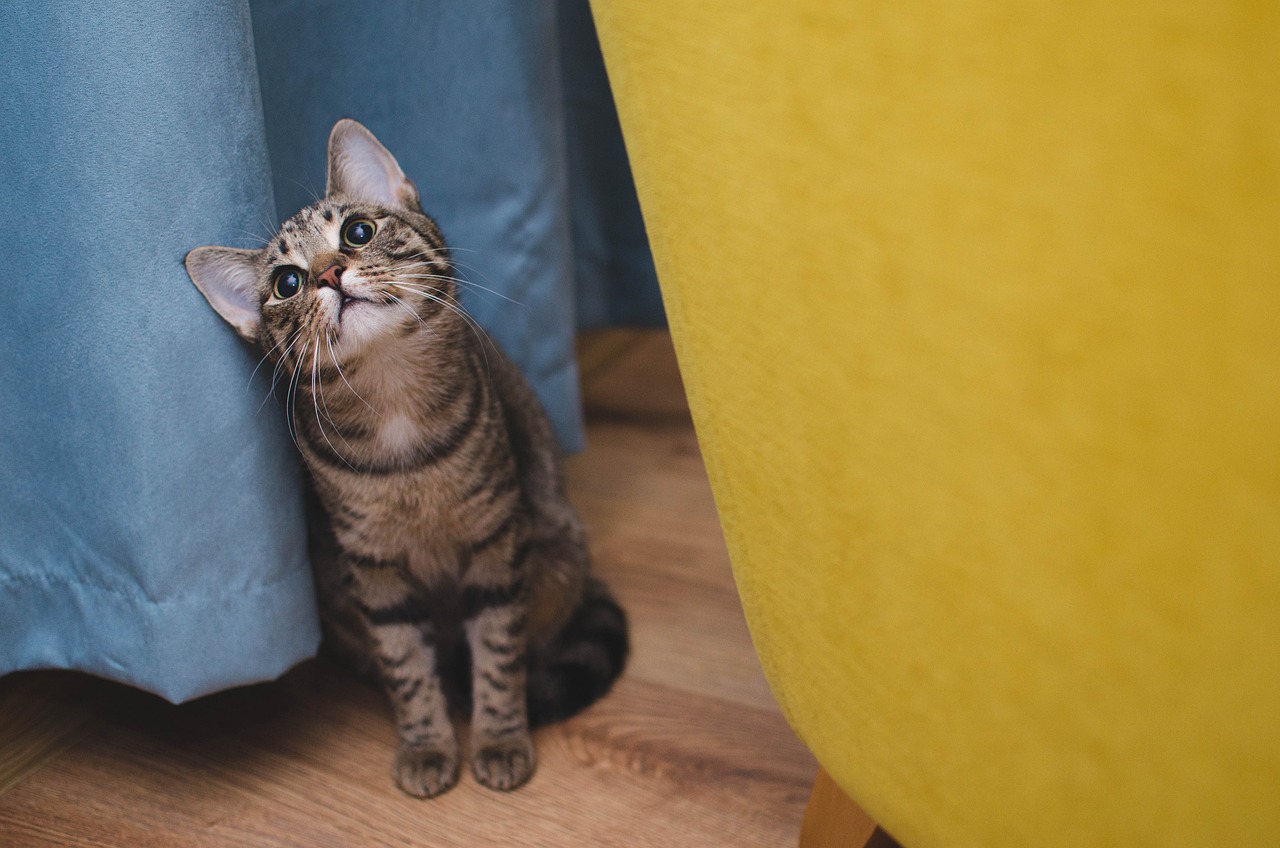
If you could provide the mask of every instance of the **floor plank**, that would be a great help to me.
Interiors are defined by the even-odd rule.
[[[416,801],[396,791],[388,773],[395,737],[381,693],[324,661],[308,662],[275,683],[227,692],[178,707],[126,688],[66,673],[17,674],[0,682],[0,778],[0,845],[43,846],[581,846],[794,846],[817,766],[781,718],[752,652],[668,338],[652,331],[585,336],[580,346],[589,448],[567,464],[569,492],[589,525],[597,569],[614,587],[633,623],[633,656],[626,675],[607,699],[570,722],[538,732],[539,768],[529,786],[510,794],[489,793],[466,774],[458,787],[435,801]]]
[[[80,676],[64,674],[39,674],[4,679],[0,684],[0,768],[0,794],[59,755],[85,733],[92,718],[92,711],[76,705],[77,696],[86,686],[86,680]]]

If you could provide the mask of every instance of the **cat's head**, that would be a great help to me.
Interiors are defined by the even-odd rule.
[[[369,343],[392,334],[399,335],[456,302],[456,291],[447,249],[435,223],[422,212],[416,188],[383,145],[362,125],[346,118],[335,125],[329,139],[327,196],[291,217],[261,250],[201,246],[190,252],[184,261],[190,277],[212,306],[245,339],[255,343],[272,357],[296,366],[313,357],[338,361],[358,354]]]

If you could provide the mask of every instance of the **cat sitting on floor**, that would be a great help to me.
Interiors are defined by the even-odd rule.
[[[556,444],[543,410],[516,368],[461,310],[451,256],[436,224],[421,209],[417,190],[388,151],[365,127],[344,119],[330,133],[327,196],[290,218],[261,250],[199,247],[186,256],[187,272],[215,310],[264,355],[287,382],[286,410],[308,473],[311,556],[328,644],[378,674],[394,707],[400,739],[393,766],[396,782],[408,794],[430,798],[458,781],[460,753],[445,694],[452,679],[470,706],[470,763],[477,781],[493,789],[514,789],[531,777],[536,759],[529,726],[569,717],[604,695],[621,672],[629,649],[625,615],[602,582],[591,576],[584,529],[563,491]]]

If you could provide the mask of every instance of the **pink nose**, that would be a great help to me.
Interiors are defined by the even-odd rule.
[[[336,289],[340,289],[340,278],[344,268],[342,265],[335,263],[331,265],[316,278],[318,286],[327,286]]]

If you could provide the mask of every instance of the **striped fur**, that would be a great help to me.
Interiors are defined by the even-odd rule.
[[[526,781],[536,766],[529,721],[558,721],[601,697],[621,672],[628,651],[626,617],[602,583],[590,576],[585,531],[563,492],[553,434],[537,400],[513,364],[462,312],[449,251],[435,223],[421,211],[416,190],[387,151],[359,123],[341,120],[331,134],[328,195],[289,220],[263,249],[198,248],[186,258],[191,277],[217,311],[260,349],[286,393],[288,421],[309,473],[312,558],[328,643],[378,673],[393,705],[400,738],[393,771],[400,787],[414,796],[434,796],[458,780],[460,756],[442,669],[466,669],[470,684],[459,687],[470,714],[471,769],[481,784],[508,790]],[[276,285],[282,268],[295,274]]]

